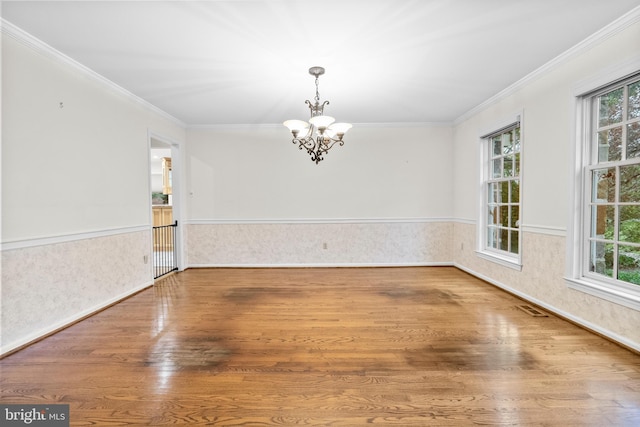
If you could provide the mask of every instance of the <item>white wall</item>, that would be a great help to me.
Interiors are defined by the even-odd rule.
[[[635,23],[583,49],[519,84],[457,124],[454,131],[454,191],[453,210],[457,221],[454,232],[453,252],[456,265],[483,278],[635,348],[640,349],[640,312],[569,288],[564,280],[567,227],[572,210],[571,178],[574,168],[571,153],[575,146],[574,89],[577,85],[610,68],[629,61],[640,53],[640,21]],[[475,255],[479,201],[479,138],[492,124],[519,110],[523,110],[522,210],[521,221],[523,232],[522,271],[516,271],[479,258]]]
[[[0,352],[8,351],[152,283],[151,264],[143,259],[151,254],[150,228],[149,129],[182,142],[185,136],[181,126],[123,91],[18,30],[2,26],[2,299]]]
[[[284,126],[259,129],[235,130],[193,129],[188,131],[187,168],[187,189],[190,220],[304,219],[447,218],[451,217],[451,128],[444,126],[402,127],[360,127],[356,126],[345,136],[345,146],[334,148],[319,165],[314,164],[306,152],[292,144],[290,134]]]
[[[127,100],[120,94],[82,72],[33,50],[13,38],[5,36],[3,40],[3,128],[3,205],[12,207],[3,211],[3,242],[8,242],[114,228],[148,224],[149,175],[147,133],[148,127],[183,140],[183,131],[136,103]]]
[[[314,164],[307,153],[292,144],[289,132],[283,126],[240,130],[191,129],[188,133],[187,193],[189,217],[187,221],[187,265],[198,266],[233,265],[427,265],[447,263],[451,233],[451,128],[447,126],[377,127],[356,125],[345,137],[345,145],[333,149],[319,165]]]

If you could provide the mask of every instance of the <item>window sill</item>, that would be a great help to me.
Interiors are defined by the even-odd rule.
[[[518,271],[522,271],[522,265],[519,259],[517,258],[510,257],[495,253],[486,251],[476,251],[476,255],[481,258],[501,265]]]
[[[640,286],[637,286],[638,289],[634,289],[635,285],[624,286],[622,285],[611,285],[586,278],[579,279],[569,278],[565,278],[569,288],[589,294],[620,305],[640,311]]]

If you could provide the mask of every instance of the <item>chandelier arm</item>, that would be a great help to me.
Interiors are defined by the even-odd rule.
[[[309,138],[298,141],[300,151],[304,148],[311,157],[311,160],[317,164],[323,159],[322,155],[323,151],[321,149],[319,144],[319,140],[309,137]]]
[[[327,139],[324,139],[323,146],[327,148],[323,149],[324,152],[328,152],[333,146],[337,144],[341,146],[344,146],[344,141],[340,139],[329,138],[325,138]]]
[[[298,144],[300,150],[305,149],[308,151],[314,149],[316,145],[316,141],[313,140],[313,138],[295,138],[293,141],[294,144]]]

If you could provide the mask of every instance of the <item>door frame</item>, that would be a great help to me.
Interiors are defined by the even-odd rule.
[[[172,207],[173,220],[178,222],[176,233],[176,240],[174,244],[177,260],[178,271],[184,271],[184,265],[183,212],[185,204],[183,187],[182,146],[180,142],[174,139],[153,131],[149,128],[147,137],[148,169],[148,192],[149,230],[152,231],[153,224],[153,215],[151,195],[152,190],[151,177],[151,160],[152,139],[172,148],[171,149],[172,189]],[[153,233],[150,233],[150,253],[153,254]],[[150,265],[153,269],[153,260]]]

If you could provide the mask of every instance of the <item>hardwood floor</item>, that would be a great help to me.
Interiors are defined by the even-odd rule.
[[[192,424],[230,426],[284,426],[289,425],[356,426],[370,424],[412,426],[636,426],[640,425],[640,356],[554,316],[533,318],[516,307],[524,302],[452,267],[430,268],[250,269],[193,269],[169,277],[129,299],[0,361],[2,403],[70,403],[71,425],[135,425]]]

